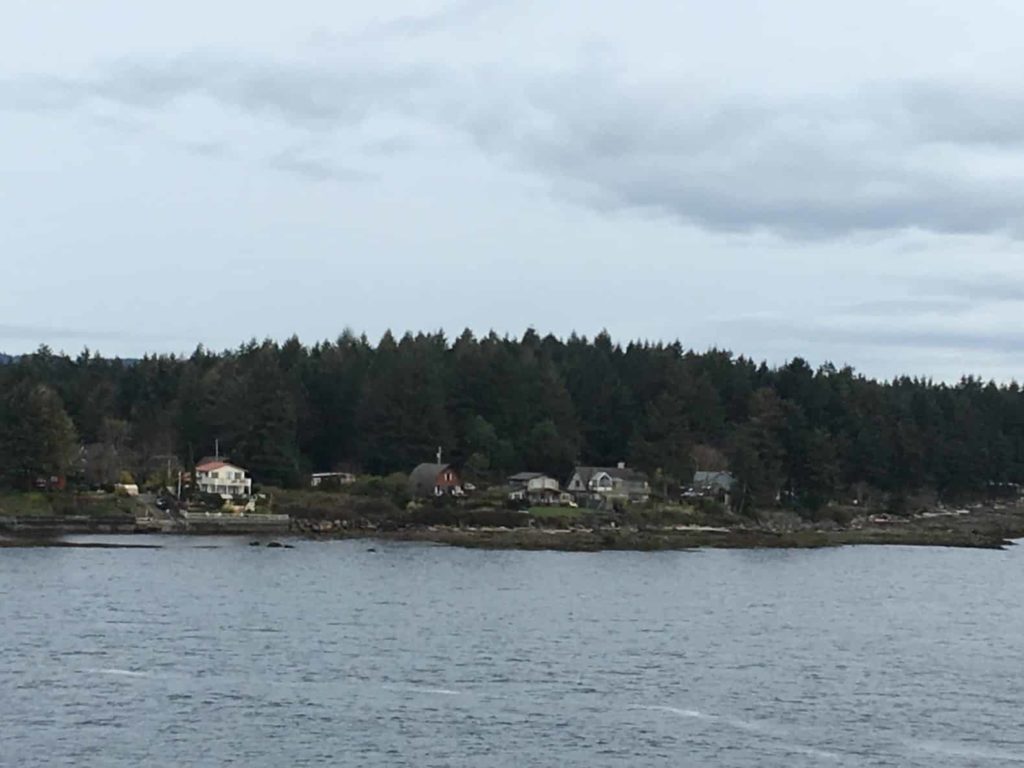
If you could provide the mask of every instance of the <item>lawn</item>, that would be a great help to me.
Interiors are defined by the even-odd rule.
[[[529,508],[529,514],[537,519],[548,520],[559,520],[572,521],[578,519],[581,515],[581,511],[579,508],[552,506],[538,506]]]
[[[20,517],[55,517],[84,515],[101,517],[133,514],[138,503],[133,499],[107,494],[97,494],[51,493],[35,491],[25,492],[5,491],[0,493],[0,515]]]
[[[0,492],[0,515],[21,516],[50,516],[54,513],[48,494],[40,492]]]

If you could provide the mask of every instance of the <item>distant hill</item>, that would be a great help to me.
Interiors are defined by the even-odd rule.
[[[15,362],[17,358],[13,356],[2,353],[0,353],[0,365],[4,365],[9,364]]]

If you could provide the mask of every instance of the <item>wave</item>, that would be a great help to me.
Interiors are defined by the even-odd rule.
[[[389,685],[383,687],[387,690],[399,692],[414,693],[418,693],[430,695],[435,695],[454,696],[461,695],[460,691],[443,688],[435,688],[415,686],[393,686]]]
[[[629,708],[634,710],[655,711],[661,711],[679,715],[680,716],[695,719],[712,720],[717,719],[713,716],[695,710],[683,709],[668,706],[654,705],[637,705]]]
[[[840,760],[840,755],[836,753],[803,744],[788,742],[783,732],[775,731],[767,724],[708,714],[697,710],[679,708],[661,705],[637,705],[629,708],[636,710],[661,711],[696,720],[719,723],[730,728],[760,735],[771,742],[775,748],[782,750],[828,760]]]
[[[84,670],[87,674],[98,674],[144,678],[151,677],[150,673],[142,671],[114,668],[109,668],[95,669],[92,668]]]
[[[933,754],[977,760],[984,760],[996,762],[1005,762],[1024,763],[1024,753],[1015,753],[999,749],[964,743],[937,741],[911,741],[907,744],[915,750]]]
[[[779,746],[790,751],[812,757],[834,761],[841,759],[841,755],[837,753],[805,745],[784,743],[780,743]]]

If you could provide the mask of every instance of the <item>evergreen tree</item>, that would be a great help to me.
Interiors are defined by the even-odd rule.
[[[24,382],[9,392],[3,403],[3,411],[0,423],[0,455],[4,469],[13,485],[29,488],[37,479],[49,480],[52,476],[63,477],[74,468],[79,446],[75,428],[57,392],[46,384]]]

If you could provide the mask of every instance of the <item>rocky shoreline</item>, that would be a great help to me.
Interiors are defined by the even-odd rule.
[[[607,550],[655,551],[666,550],[788,548],[815,548],[860,545],[894,545],[1001,549],[1024,537],[1024,505],[978,507],[968,510],[927,512],[910,517],[866,515],[845,526],[830,524],[787,527],[749,522],[741,524],[660,526],[627,524],[503,527],[499,526],[411,525],[392,520],[368,521],[308,519],[296,516],[285,529],[262,530],[244,526],[204,526],[189,528],[156,528],[141,519],[136,525],[126,520],[92,520],[47,518],[45,526],[10,527],[0,524],[0,547],[23,546],[71,546],[62,537],[69,534],[154,533],[194,535],[246,535],[269,532],[313,539],[369,539],[428,543],[469,548],[593,552]]]
[[[860,545],[899,545],[1001,549],[1024,537],[1024,507],[979,510],[970,514],[938,513],[903,519],[880,517],[847,527],[813,528],[782,530],[753,526],[727,528],[711,526],[563,528],[528,527],[524,528],[429,526],[395,528],[386,526],[354,527],[335,522],[293,520],[293,533],[314,538],[353,538],[432,543],[470,548],[574,551],[631,550],[644,551],[713,548],[815,548]]]

